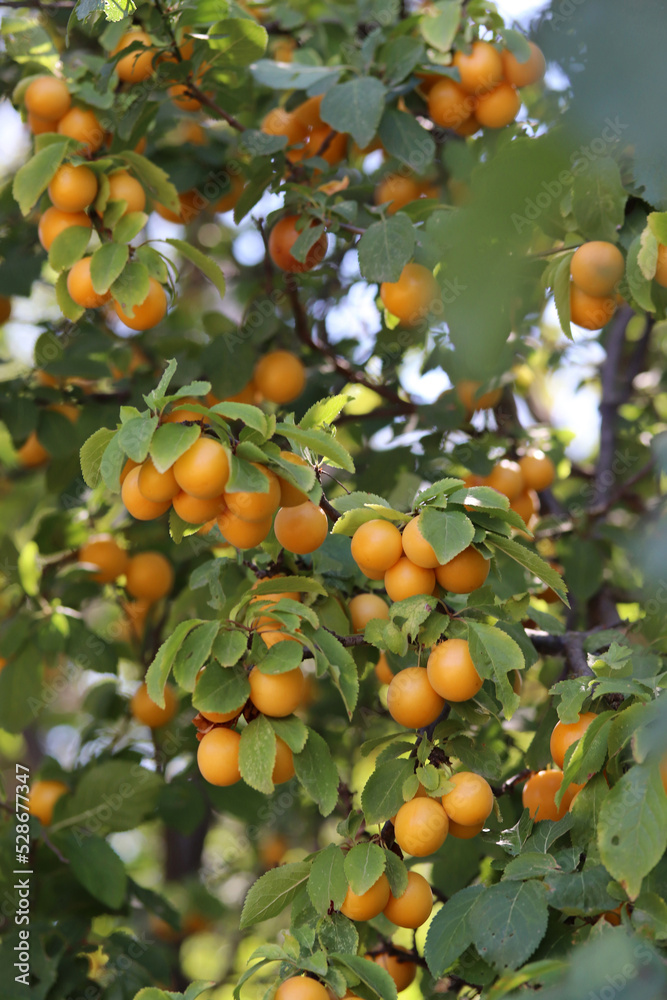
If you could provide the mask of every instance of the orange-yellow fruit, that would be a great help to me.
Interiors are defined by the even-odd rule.
[[[178,83],[170,86],[167,91],[168,95],[171,100],[179,109],[189,111],[197,111],[201,109],[201,103],[199,99],[191,93],[188,85],[184,83]]]
[[[563,767],[566,753],[570,746],[582,737],[592,722],[597,718],[597,714],[592,712],[579,713],[577,723],[567,724],[559,721],[553,729],[550,740],[550,750],[552,758],[559,768]]]
[[[572,279],[578,288],[589,296],[598,297],[611,296],[625,271],[625,261],[622,253],[615,245],[606,241],[591,241],[585,243],[576,250],[571,260],[570,268]]]
[[[533,820],[559,820],[566,814],[574,798],[583,786],[570,783],[558,808],[555,803],[555,797],[561,787],[563,776],[562,770],[552,769],[533,773],[525,784],[522,794],[522,805],[529,810],[530,815]]]
[[[527,490],[541,491],[550,487],[555,479],[555,468],[551,459],[539,449],[532,449],[519,459],[518,463],[522,473],[525,486]]]
[[[141,467],[141,463],[135,462],[132,459],[128,458],[125,463],[121,472],[120,477],[121,487],[129,473],[133,469]]]
[[[59,167],[48,188],[48,194],[54,206],[63,212],[72,213],[82,212],[95,200],[98,188],[98,183],[96,175],[89,167],[82,165],[63,164]]]
[[[453,638],[440,642],[434,646],[427,662],[427,669],[429,681],[436,692],[448,701],[457,702],[468,700],[476,695],[482,686],[483,681],[476,670],[470,654],[467,641],[459,638]]]
[[[91,564],[97,567],[97,572],[91,575],[95,581],[102,584],[111,582],[121,575],[125,573],[129,558],[127,551],[121,548],[111,536],[107,535],[91,539],[79,549],[77,557],[79,562]]]
[[[486,485],[493,488],[513,501],[525,490],[525,484],[519,463],[507,459],[503,459],[496,464],[487,478]]]
[[[280,507],[292,507],[299,506],[307,501],[308,497],[304,492],[278,474],[278,478],[280,489]],[[282,459],[291,463],[305,468],[309,468],[309,463],[299,455],[285,450],[281,450],[280,455]]]
[[[384,872],[375,883],[365,892],[359,895],[353,892],[352,888],[348,887],[345,899],[340,909],[343,914],[354,921],[365,921],[373,918],[383,911],[390,898],[390,885]]]
[[[402,555],[403,549],[401,535],[397,527],[390,521],[378,518],[365,522],[355,532],[351,541],[351,554],[358,566],[367,568],[382,573],[395,564]]]
[[[229,173],[229,190],[217,200],[212,210],[217,213],[224,213],[234,209],[245,189],[245,179],[241,174]]]
[[[448,817],[440,802],[429,797],[416,797],[400,806],[394,824],[395,840],[404,852],[419,857],[430,855],[441,847],[448,833]]]
[[[462,87],[471,94],[479,95],[494,89],[503,80],[503,66],[500,53],[490,43],[482,41],[474,41],[470,54],[458,50],[454,55],[453,64],[459,71]]]
[[[502,396],[502,389],[498,388],[479,393],[482,383],[471,380],[463,380],[456,385],[455,390],[461,404],[469,415],[476,411],[493,408],[498,404]]]
[[[272,773],[272,781],[276,784],[281,784],[289,780],[294,776],[295,772],[292,752],[290,748],[280,737],[276,737],[276,758]]]
[[[313,552],[322,545],[328,534],[328,518],[322,509],[308,500],[299,506],[289,507],[283,507],[279,509],[274,522],[274,531],[277,539],[281,546],[290,552],[301,555]]]
[[[31,784],[28,803],[28,812],[40,820],[42,825],[47,826],[51,824],[55,804],[62,795],[69,791],[68,787],[62,782],[54,780],[37,780]]]
[[[253,380],[256,388],[266,400],[278,404],[283,404],[291,402],[301,394],[305,386],[306,378],[304,365],[298,357],[291,352],[283,350],[275,350],[261,357],[256,364],[253,375]]]
[[[175,478],[173,467],[160,474],[149,456],[141,466],[138,479],[138,485],[142,494],[146,499],[158,503],[174,499],[180,488]]]
[[[84,309],[99,307],[111,298],[108,291],[101,294],[96,292],[93,286],[90,271],[92,257],[84,257],[75,263],[70,270],[67,277],[67,289],[72,300]]]
[[[425,569],[435,569],[440,563],[431,545],[424,538],[420,530],[420,516],[412,518],[404,527],[402,538],[402,546],[406,556],[413,564]]]
[[[71,104],[71,97],[67,86],[65,82],[51,75],[43,75],[32,81],[27,88],[24,97],[24,102],[28,111],[39,118],[47,120],[52,123],[59,120],[69,111]]]
[[[135,30],[124,33],[118,44],[112,52],[113,57],[117,55],[134,43],[140,43],[144,48],[137,48],[126,55],[121,57],[116,64],[116,72],[121,81],[131,83],[139,83],[151,76],[153,72],[153,61],[155,52],[151,50],[151,38],[145,31]]]
[[[347,134],[335,132],[331,140],[328,138],[332,130],[329,125],[323,125],[310,129],[304,142],[304,147],[301,155],[297,159],[307,159],[314,156],[319,156],[331,165],[335,165],[342,160],[347,151]],[[321,150],[326,141],[326,148]]]
[[[327,238],[325,232],[320,236],[307,253],[305,262],[301,262],[292,256],[291,250],[301,232],[295,227],[300,218],[296,215],[283,216],[273,227],[269,235],[268,247],[271,258],[276,266],[287,272],[296,273],[303,273],[309,271],[323,261],[327,248]]]
[[[199,744],[197,755],[197,762],[200,772],[206,781],[217,786],[231,786],[240,780],[239,757],[240,735],[232,729],[219,727],[211,730],[205,734]]]
[[[55,132],[57,127],[57,120],[52,120],[40,117],[29,112],[26,117],[26,122],[33,135],[39,135],[51,132]]]
[[[304,976],[293,976],[283,981],[276,991],[274,1000],[330,1000],[330,995],[326,988],[319,982],[312,978]]]
[[[422,197],[422,187],[416,178],[399,174],[389,174],[380,181],[375,190],[374,199],[376,205],[388,203],[387,214],[393,214],[399,211],[406,205]]]
[[[420,728],[428,725],[440,715],[445,703],[443,698],[436,693],[429,682],[426,669],[421,667],[409,667],[398,672],[391,680],[387,694],[387,707],[394,720],[407,728]]]
[[[535,519],[535,515],[540,511],[540,502],[537,494],[533,489],[523,491],[515,498],[510,502],[510,508],[522,518],[527,527],[531,528]]]
[[[387,660],[384,652],[381,652],[377,663],[375,664],[374,671],[376,677],[380,683],[389,685],[395,676]]]
[[[50,457],[49,453],[40,442],[35,431],[31,431],[23,445],[17,451],[17,457],[20,464],[25,468],[35,468],[45,463]]]
[[[399,601],[422,594],[432,594],[436,580],[434,571],[415,565],[404,555],[397,563],[384,573],[384,581],[386,592],[392,601]]]
[[[171,592],[174,581],[174,571],[170,562],[161,553],[148,551],[134,555],[130,558],[126,569],[126,588],[133,597],[152,602],[156,602]]]
[[[123,503],[130,514],[138,520],[152,520],[164,514],[171,506],[171,500],[158,503],[148,500],[141,493],[138,482],[141,467],[135,467],[128,472],[122,484],[121,495]]]
[[[475,110],[475,116],[480,125],[491,128],[501,128],[514,121],[521,106],[521,100],[515,88],[506,82],[502,82],[493,90],[479,96]]]
[[[118,201],[123,200],[127,202],[126,213],[144,211],[146,204],[146,195],[141,183],[127,171],[121,170],[109,176],[109,200]]]
[[[188,398],[182,398],[174,402],[170,412],[162,415],[162,423],[169,423],[194,422],[201,422],[205,420],[203,415],[194,410],[188,409],[188,405],[202,405],[202,401],[193,397]]]
[[[430,885],[424,877],[416,872],[409,870],[407,888],[401,896],[395,897],[390,894],[390,899],[384,909],[384,914],[390,921],[398,926],[413,929],[420,927],[430,916],[433,905],[433,895]]]
[[[540,48],[533,42],[529,40],[530,55],[527,60],[520,62],[515,55],[505,48],[501,54],[504,77],[509,83],[518,88],[530,85],[543,79],[546,69],[546,60]]]
[[[377,571],[369,567],[362,564],[357,564],[359,569],[363,575],[367,578],[371,580],[384,580],[384,571]]]
[[[598,297],[589,295],[573,282],[570,287],[570,309],[571,321],[578,326],[590,330],[598,330],[603,328],[609,321],[615,312],[617,307],[616,299],[610,296]]]
[[[182,520],[190,524],[203,524],[217,517],[225,509],[225,500],[224,495],[204,500],[193,497],[184,491],[180,491],[174,496],[172,501],[174,510]]]
[[[663,287],[667,287],[667,246],[661,244],[658,247],[657,265],[655,277],[656,282]]]
[[[238,549],[243,550],[253,548],[261,544],[271,531],[271,517],[261,521],[250,522],[239,518],[226,508],[222,513],[218,515],[217,522],[220,532],[228,543]]]
[[[161,708],[149,697],[146,684],[142,683],[133,696],[130,703],[130,710],[132,715],[136,720],[152,729],[158,728],[164,725],[174,717],[178,709],[178,698],[173,688],[169,684],[164,688],[165,707]]]
[[[124,324],[134,330],[143,331],[151,328],[158,324],[165,317],[167,310],[167,296],[164,288],[155,278],[149,277],[149,292],[143,301],[133,307],[131,316],[125,313],[119,302],[114,301],[114,308],[118,316]]]
[[[486,559],[472,547],[470,546],[464,550],[445,564],[436,568],[435,572],[436,578],[441,587],[451,593],[462,594],[468,594],[482,586],[487,579],[490,567],[490,561]]]
[[[484,826],[483,822],[479,824],[471,826],[466,826],[453,822],[450,817],[449,822],[449,835],[450,835],[458,839],[471,839],[481,832]]]
[[[456,130],[475,113],[476,99],[469,94],[463,87],[450,78],[443,77],[432,86],[428,94],[428,113],[433,122],[442,127]]]
[[[75,107],[70,110],[59,120],[57,129],[58,133],[68,136],[85,145],[86,152],[91,153],[97,151],[104,141],[105,133],[95,114],[89,110]]]
[[[265,117],[261,126],[261,131],[268,135],[285,136],[288,140],[288,146],[292,146],[303,141],[307,134],[307,126],[299,120],[296,113],[288,112],[281,108],[273,108]],[[291,159],[289,153],[287,159]]]
[[[407,957],[407,949],[397,947],[396,951],[406,952],[406,958],[385,952],[381,953],[369,953],[363,956],[387,971],[396,984],[397,992],[401,992],[411,985],[416,976],[416,963]]]
[[[258,463],[251,463],[267,480],[269,488],[267,492],[242,491],[225,493],[225,501],[229,510],[236,516],[248,521],[264,521],[272,516],[278,508],[280,501],[280,486],[277,476],[265,466]]]
[[[461,826],[477,826],[485,821],[493,810],[494,797],[490,786],[486,780],[481,776],[472,772],[462,771],[451,776],[449,780],[455,787],[442,796],[442,804],[450,820]]]
[[[73,226],[77,226],[92,230],[92,222],[88,215],[84,212],[71,213],[62,211],[54,207],[50,207],[41,215],[38,226],[38,239],[45,250],[49,250],[53,242],[60,233]]]
[[[397,282],[382,282],[380,289],[380,297],[386,309],[400,320],[405,326],[417,326],[440,301],[440,293],[436,280],[429,269],[419,264],[411,263],[405,265]]]
[[[282,717],[292,714],[302,702],[304,694],[305,683],[304,676],[300,668],[278,674],[263,674],[257,667],[253,667],[249,675],[250,691],[250,698],[260,713],[273,717]]]
[[[377,594],[368,593],[356,595],[349,601],[349,611],[354,633],[362,633],[369,621],[376,619],[389,619],[389,609],[385,601]]]
[[[294,119],[306,128],[316,128],[323,124],[320,114],[321,105],[324,95],[318,95],[308,99],[294,109],[292,113]]]
[[[229,478],[229,462],[225,448],[218,440],[205,436],[200,436],[186,452],[177,459],[173,466],[174,477],[180,488],[192,496],[203,500],[221,496]]]

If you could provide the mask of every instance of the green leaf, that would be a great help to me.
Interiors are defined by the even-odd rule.
[[[122,425],[118,432],[118,441],[125,453],[135,462],[143,462],[147,457],[153,434],[158,424],[158,417],[145,413],[140,416],[132,418]]]
[[[134,306],[144,302],[150,291],[150,283],[148,271],[144,264],[131,260],[125,266],[121,274],[113,283],[110,288],[112,296],[120,305],[124,313],[130,317],[134,315]]]
[[[58,306],[65,317],[73,322],[78,321],[85,312],[83,308],[76,304],[69,294],[67,287],[67,273],[61,272],[58,277],[55,285],[56,299]]]
[[[571,873],[553,872],[547,874],[545,884],[548,890],[548,905],[571,916],[587,917],[595,914],[614,909],[619,903],[609,895],[607,888],[611,881],[609,873],[600,864],[593,867]]]
[[[92,255],[90,268],[91,274],[91,280],[95,291],[99,294],[105,294],[122,273],[129,258],[129,249],[126,245],[117,243],[107,243],[99,247]]]
[[[602,769],[607,756],[608,738],[612,721],[615,713],[611,711],[601,713],[590,725],[582,737],[565,756],[564,776],[561,788],[556,797],[556,804],[560,805],[564,793],[568,785],[572,782],[585,783]]]
[[[269,720],[275,732],[290,748],[294,753],[298,753],[302,751],[308,738],[308,729],[304,723],[295,716],[288,716],[290,717],[278,718],[269,717]]]
[[[211,621],[198,626],[189,633],[175,657],[173,669],[175,681],[186,691],[194,691],[197,673],[210,657],[213,643],[221,627],[221,623],[217,621]]]
[[[560,701],[557,706],[558,717],[561,722],[569,724],[577,721],[584,702],[590,694],[589,679],[585,678],[571,678],[557,683],[549,690],[554,695],[560,695]]]
[[[390,86],[401,81],[410,74],[415,67],[424,61],[425,52],[423,43],[417,39],[403,35],[392,39],[385,44],[378,54],[379,61],[384,65],[384,79],[386,84]]]
[[[180,456],[184,454],[199,437],[202,432],[197,425],[187,426],[181,423],[166,423],[157,427],[150,442],[149,453],[158,472],[163,473],[169,469]]]
[[[82,475],[85,484],[93,490],[101,480],[101,464],[104,453],[111,440],[117,432],[107,428],[100,428],[91,435],[80,449],[80,459]]]
[[[513,29],[504,28],[502,32],[502,37],[506,48],[514,55],[519,63],[525,63],[530,57],[531,53],[531,49],[527,39],[524,34]]]
[[[632,900],[639,896],[643,879],[659,861],[667,847],[667,799],[658,768],[649,761],[633,767],[621,777],[604,801],[599,814],[597,840],[602,862],[613,877],[619,881]]]
[[[307,882],[311,866],[310,862],[301,861],[282,865],[262,875],[253,885],[246,896],[239,925],[241,930],[279,914],[291,903],[299,889]]]
[[[162,205],[176,213],[180,213],[181,207],[177,189],[164,171],[149,159],[131,150],[124,150],[118,154],[118,158],[128,163],[132,168],[137,177],[152,197]]]
[[[659,243],[649,224],[640,235],[640,248],[637,258],[637,263],[642,274],[646,279],[650,281],[654,278],[657,268]],[[659,213],[652,213],[653,216]]]
[[[314,403],[301,418],[299,426],[305,429],[317,429],[325,427],[333,423],[347,404],[353,397],[346,393],[327,397]]]
[[[158,796],[164,783],[160,775],[143,767],[135,760],[96,760],[94,766],[84,773],[73,793],[62,797],[51,832],[55,833],[60,829],[74,827],[78,837],[92,831],[99,835],[109,832],[133,829],[145,818],[155,812]]]
[[[255,597],[261,597],[268,594],[280,594],[293,591],[301,593],[313,593],[322,596],[326,596],[327,592],[320,582],[310,577],[289,575],[291,576],[279,577],[265,580],[257,583],[247,595],[248,599]]]
[[[573,254],[565,254],[558,262],[553,273],[552,284],[555,304],[561,327],[566,336],[571,340],[573,339],[571,327],[570,302],[571,285],[570,276],[570,265]]]
[[[317,804],[320,812],[324,816],[328,816],[334,809],[338,800],[339,775],[327,743],[316,731],[309,729],[307,741],[303,750],[294,756],[294,765],[297,778],[306,791]]]
[[[83,257],[91,237],[91,229],[83,226],[70,226],[56,236],[49,250],[49,264],[56,271],[69,270],[77,261]]]
[[[480,956],[500,971],[519,968],[537,948],[547,929],[548,909],[545,890],[541,883],[532,880],[525,882],[504,882],[488,887],[476,901],[469,918],[473,929],[473,942]]]
[[[524,881],[530,878],[541,878],[555,871],[557,864],[556,860],[552,855],[534,851],[527,851],[509,862],[504,871],[503,876],[503,881]]]
[[[235,665],[247,649],[247,637],[245,633],[237,629],[223,628],[218,634],[212,648],[212,654],[219,663],[224,667]]]
[[[393,816],[404,803],[403,792],[403,784],[414,772],[415,760],[403,758],[389,761],[377,767],[366,783],[362,793],[362,807],[368,824],[381,823]]]
[[[647,220],[649,228],[659,244],[663,245],[667,245],[667,212],[653,212],[648,215]]]
[[[303,648],[299,642],[286,640],[278,642],[266,650],[264,655],[257,658],[256,664],[261,672],[267,674],[279,674],[293,670],[300,666],[303,658]]]
[[[470,545],[474,536],[474,526],[468,517],[462,513],[454,511],[443,511],[427,507],[419,514],[419,530],[423,537],[433,548],[440,564],[447,563]]]
[[[224,275],[218,264],[199,250],[183,240],[170,238],[164,241],[176,248],[180,253],[184,257],[192,263],[208,278],[218,291],[221,297],[225,296],[226,284]],[[245,20],[244,23],[250,23]]]
[[[53,141],[30,158],[17,172],[14,177],[12,188],[13,195],[18,204],[23,215],[27,215],[48,186],[63,160],[70,140],[62,136],[59,141]]]
[[[471,657],[480,676],[485,679],[492,679],[496,686],[496,691],[506,717],[510,718],[518,706],[520,698],[514,693],[507,674],[515,669],[522,670],[525,664],[521,649],[514,639],[496,627],[471,621],[468,626],[469,632],[468,640]]]
[[[420,125],[413,115],[388,106],[384,112],[378,131],[379,137],[388,154],[394,157],[412,169],[415,164],[415,156],[419,154],[419,172],[424,172],[434,159],[436,146],[429,132]]]
[[[28,596],[34,596],[39,593],[41,578],[41,567],[39,563],[39,549],[37,545],[34,541],[28,541],[21,547],[18,558],[17,567],[20,582],[23,589]]]
[[[259,408],[249,404],[226,401],[216,404],[211,408],[213,412],[229,419],[242,421],[244,424],[256,430],[265,438],[269,436],[269,428],[267,418]]]
[[[391,850],[384,848],[385,858],[385,870],[390,886],[391,893],[395,897],[400,897],[406,890],[408,883],[408,871],[403,861]]]
[[[360,77],[342,84],[336,84],[327,91],[321,105],[320,114],[323,121],[339,132],[350,134],[361,149],[366,147],[375,135],[384,109],[386,90],[382,83],[375,77]]]
[[[516,561],[557,593],[564,603],[569,607],[566,595],[567,591],[562,576],[532,550],[511,539],[499,536],[493,536],[486,539],[487,544],[499,549]]]
[[[142,211],[126,212],[113,228],[112,235],[114,243],[119,244],[126,244],[136,237],[146,225],[148,221],[148,215]]]
[[[483,885],[474,885],[460,891],[450,898],[436,914],[430,924],[426,938],[424,954],[430,971],[435,979],[440,978],[444,973],[470,945],[473,939],[473,930],[470,919],[471,913],[478,899],[485,890]]]
[[[653,313],[655,306],[652,297],[652,281],[643,274],[639,259],[642,248],[642,238],[639,234],[632,242],[628,250],[626,265],[626,277],[633,298],[640,307]]]
[[[110,440],[104,452],[100,465],[100,474],[103,482],[110,491],[116,493],[120,492],[121,487],[120,480],[120,475],[125,462],[125,454],[120,443],[118,432],[114,432],[113,436]]]
[[[306,634],[316,642],[329,663],[329,671],[334,683],[341,695],[349,718],[351,718],[357,703],[359,692],[359,678],[356,663],[350,652],[338,639],[325,629],[320,627],[312,631],[307,630]]]
[[[123,862],[109,844],[100,836],[90,835],[78,841],[70,834],[58,838],[59,847],[70,863],[70,871],[91,895],[113,910],[119,909],[124,901],[127,890],[127,878]]]
[[[276,759],[276,735],[268,719],[264,715],[260,715],[249,723],[242,731],[239,750],[239,767],[243,780],[251,787],[265,794],[270,794],[274,788],[272,773]]]
[[[605,240],[615,243],[617,238],[617,228],[624,224],[625,206],[628,196],[623,185],[619,167],[615,159],[608,157],[600,157],[591,161],[586,170],[576,172],[572,189],[572,208],[578,224],[577,228],[589,240]]]
[[[425,15],[419,19],[419,30],[427,44],[442,52],[449,52],[458,29],[461,18],[461,8],[458,0],[441,0],[435,7],[427,10]]]
[[[266,49],[269,37],[265,28],[252,19],[245,18],[228,18],[217,22],[209,29],[208,38],[208,44],[216,53],[216,64],[238,66],[247,66],[260,58]]]
[[[383,873],[386,865],[386,858],[383,849],[377,844],[368,841],[356,845],[346,854],[344,864],[345,874],[352,890],[359,895],[369,890],[377,881]]]
[[[307,887],[309,898],[318,913],[324,915],[328,913],[331,903],[335,910],[339,910],[346,896],[348,881],[345,872],[345,856],[338,845],[330,844],[323,850],[318,852],[313,860]]]
[[[382,1000],[396,1000],[397,996],[395,982],[386,970],[376,963],[357,955],[348,954],[332,953],[329,957],[331,961],[348,969],[370,990]]]
[[[369,282],[396,282],[400,278],[403,268],[412,259],[415,243],[415,228],[406,213],[399,212],[370,225],[357,244],[359,259],[359,266],[362,276]]]
[[[146,673],[147,692],[150,698],[161,708],[165,708],[164,690],[176,656],[188,634],[197,626],[203,624],[203,619],[192,619],[178,624],[169,637],[159,648]]]
[[[344,469],[349,472],[354,472],[354,463],[347,450],[330,434],[320,429],[306,429],[286,423],[281,422],[276,425],[275,433],[281,435],[314,453],[328,459],[330,463]]]
[[[223,713],[242,709],[250,694],[250,687],[245,670],[239,666],[222,667],[217,661],[211,661],[197,683],[193,697],[193,706],[198,710],[219,712]]]
[[[317,927],[318,939],[324,949],[329,952],[334,951],[353,954],[357,952],[359,945],[359,937],[355,924],[339,912],[334,912],[319,921]]]
[[[34,649],[28,646],[20,653],[14,656],[0,672],[0,727],[10,733],[19,733],[34,721],[37,715],[46,707],[45,692],[43,685],[43,666],[40,657],[36,656]]]

